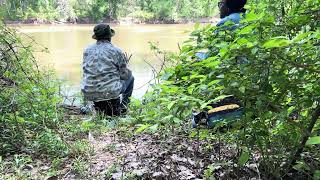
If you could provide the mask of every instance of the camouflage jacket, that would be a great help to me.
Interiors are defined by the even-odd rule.
[[[117,98],[120,94],[122,89],[122,85],[121,80],[127,80],[131,74],[131,71],[127,69],[128,60],[125,54],[118,48],[113,45],[107,41],[97,41],[96,44],[91,45],[84,50],[82,67],[83,71],[83,75],[81,85],[81,89],[84,95],[85,100],[92,101],[101,101],[106,100],[113,99]]]

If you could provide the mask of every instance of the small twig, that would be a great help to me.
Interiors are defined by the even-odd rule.
[[[129,63],[132,57],[132,54],[129,55],[126,51],[125,54],[124,52],[127,63]]]
[[[219,155],[218,160],[220,163],[221,159],[221,137],[219,132],[218,134],[218,153]]]
[[[177,44],[179,51],[183,50],[182,49],[180,45],[180,43]]]
[[[21,71],[25,74],[26,78],[31,82],[35,82],[37,83],[35,80],[30,77],[29,76],[27,72],[25,70],[20,63],[20,60],[15,50],[14,49],[14,48],[11,43],[10,44],[7,40],[3,39],[3,40],[5,43],[10,49],[13,54],[13,55],[15,58],[17,63],[20,67]]]
[[[145,60],[143,61],[152,68],[153,78],[151,79],[146,83],[139,87],[134,89],[134,90],[138,90],[142,88],[147,85],[149,85],[152,81],[156,80],[159,75],[159,73],[157,72],[155,67],[150,64],[150,63]]]
[[[198,127],[197,129],[197,145],[196,154],[200,153],[199,152],[200,140],[200,132]]]

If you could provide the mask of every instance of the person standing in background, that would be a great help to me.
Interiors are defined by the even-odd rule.
[[[227,27],[227,29],[234,30],[239,24],[242,16],[246,11],[246,9],[244,7],[247,2],[247,0],[223,0],[218,3],[220,13],[220,17],[221,19],[216,25],[217,27],[221,27],[227,23],[228,22],[233,22],[235,25],[231,27]],[[202,52],[198,52],[195,54],[198,59],[203,60],[209,57],[209,54],[207,53]],[[218,32],[218,31],[219,30],[215,31]]]

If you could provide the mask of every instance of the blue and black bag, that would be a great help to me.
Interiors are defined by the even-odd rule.
[[[243,108],[239,100],[232,96],[225,98],[215,103],[209,104],[209,106],[213,107],[210,110],[206,109],[204,111],[200,112],[193,111],[192,114],[192,128],[197,128],[203,121],[208,127],[212,128],[216,126],[217,124],[222,122],[228,124],[230,124],[240,119],[243,114]]]

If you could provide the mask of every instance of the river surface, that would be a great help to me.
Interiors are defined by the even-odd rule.
[[[91,38],[92,34],[93,25],[29,25],[25,26],[19,26],[18,29],[23,33],[32,38],[37,42],[36,49],[40,50],[42,46],[48,48],[49,53],[39,52],[34,53],[37,60],[42,67],[49,67],[54,69],[58,77],[64,81],[64,93],[69,96],[81,93],[80,92],[81,68],[83,50],[86,46],[96,42]],[[153,78],[152,68],[148,63],[157,68],[159,68],[160,61],[159,60],[150,49],[149,42],[158,43],[160,49],[165,51],[178,52],[178,44],[182,44],[188,37],[193,28],[193,24],[187,24],[183,25],[179,24],[180,25],[116,25],[111,27],[117,32],[112,41],[113,44],[119,47],[124,51],[132,55],[129,65],[135,77],[135,88],[133,94],[134,97],[139,98],[147,91],[148,87],[147,83]]]

